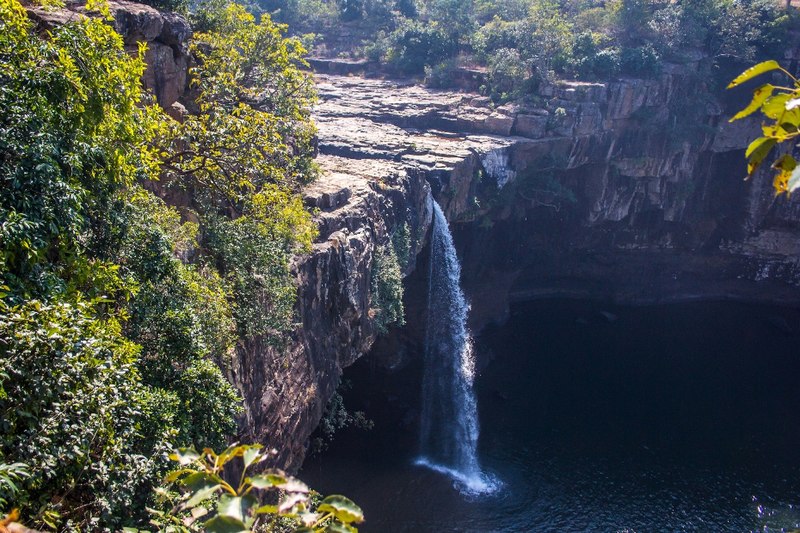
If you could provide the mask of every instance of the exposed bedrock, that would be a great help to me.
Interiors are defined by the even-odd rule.
[[[412,258],[422,251],[430,219],[426,194],[431,190],[451,220],[462,260],[465,287],[472,304],[473,327],[502,318],[511,301],[550,296],[594,297],[636,303],[690,299],[729,298],[800,303],[800,279],[797,200],[773,197],[768,170],[746,183],[743,149],[756,133],[757,122],[728,124],[725,103],[713,97],[692,64],[672,67],[657,80],[626,80],[605,84],[568,83],[542,88],[539,107],[493,106],[476,94],[433,91],[405,83],[348,76],[317,75],[321,101],[317,111],[322,179],[305,193],[309,204],[319,208],[320,237],[311,255],[298,260],[300,326],[291,349],[283,353],[254,344],[241,349],[236,375],[247,397],[248,415],[245,429],[279,447],[282,463],[294,467],[301,463],[307,441],[338,382],[343,368],[368,351],[378,337],[370,316],[369,290],[374,247],[388,244],[395,229],[408,222],[413,231]],[[423,329],[424,268],[406,283],[407,326],[398,336],[414,338]],[[402,343],[389,340],[386,364],[397,364]]]
[[[425,264],[425,245],[431,219],[429,196],[435,196],[450,221],[462,262],[463,285],[472,305],[473,329],[503,317],[511,301],[551,296],[593,297],[637,303],[690,299],[731,298],[800,304],[800,203],[796,198],[774,197],[768,168],[746,183],[743,149],[758,132],[758,121],[727,122],[748,92],[725,96],[708,81],[701,64],[672,65],[656,80],[625,79],[609,83],[564,83],[541,87],[535,106],[495,106],[477,94],[428,90],[411,84],[349,76],[317,75],[321,102],[316,110],[322,178],[304,192],[306,203],[316,211],[320,234],[310,254],[297,258],[293,266],[298,282],[297,326],[288,344],[277,348],[258,338],[239,346],[228,373],[246,400],[239,440],[262,442],[278,450],[276,465],[294,469],[301,465],[308,441],[345,368],[372,348],[378,336],[370,294],[375,251],[390,245],[397,230],[406,227],[410,243],[406,268],[407,327],[382,341],[392,345],[386,365],[401,360],[403,342],[424,330],[425,268],[413,273],[415,263]],[[190,30],[184,19],[133,3],[117,0],[109,4],[127,45],[148,42],[146,83],[166,109],[180,115],[188,65],[186,45]],[[43,29],[83,14],[81,4],[68,3],[65,10],[27,8]]]

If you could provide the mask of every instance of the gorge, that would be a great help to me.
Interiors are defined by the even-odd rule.
[[[306,191],[306,203],[319,209],[320,237],[311,256],[297,265],[301,287],[299,308],[304,324],[298,344],[305,351],[289,374],[277,373],[291,408],[283,406],[275,389],[245,373],[279,358],[252,346],[240,350],[240,377],[252,422],[244,427],[281,428],[290,423],[293,435],[309,435],[342,370],[370,348],[378,337],[369,319],[368,285],[369,253],[377,246],[386,244],[404,223],[410,228],[409,261],[402,265],[407,276],[414,270],[414,257],[423,254],[432,215],[425,201],[430,188],[450,220],[463,266],[462,280],[469,300],[474,302],[470,324],[477,329],[506,315],[510,302],[553,296],[593,297],[634,304],[676,301],[732,299],[790,304],[798,302],[796,246],[797,211],[794,199],[774,197],[767,171],[744,183],[743,150],[756,123],[728,125],[720,96],[700,93],[709,100],[693,120],[703,125],[698,138],[674,139],[670,107],[699,89],[691,71],[699,65],[680,65],[657,80],[624,80],[607,84],[564,84],[544,89],[549,107],[567,110],[563,122],[555,123],[549,110],[492,109],[477,95],[427,90],[416,85],[351,76],[317,75],[322,102],[317,111],[322,179]],[[399,363],[402,341],[422,346],[425,281],[410,275],[406,285],[406,328],[378,342],[392,347],[389,365]],[[297,388],[287,389],[287,383],[313,383],[317,397],[297,405]],[[285,449],[287,464],[298,465],[305,436]]]
[[[730,530],[778,524],[800,524],[793,510],[797,467],[784,443],[796,441],[796,346],[800,297],[800,213],[796,196],[775,196],[768,167],[746,182],[744,149],[760,129],[758,118],[727,122],[753,92],[749,85],[727,93],[721,88],[739,69],[738,62],[692,50],[637,78],[614,69],[603,81],[559,81],[547,73],[519,100],[477,89],[481,69],[454,70],[460,89],[427,89],[414,80],[394,79],[369,61],[313,58],[313,73],[301,69],[303,48],[266,17],[258,24],[243,6],[210,4],[211,18],[196,17],[196,35],[184,17],[125,0],[111,1],[100,11],[76,1],[46,6],[5,2],[2,36],[8,52],[0,58],[12,88],[0,100],[12,135],[4,165],[2,281],[0,404],[12,416],[2,449],[10,462],[28,446],[54,468],[40,468],[26,486],[24,507],[60,511],[62,487],[83,479],[73,502],[78,527],[119,527],[135,507],[139,524],[147,520],[144,504],[168,466],[168,446],[223,447],[232,440],[265,444],[264,465],[307,474],[316,487],[351,494],[380,515],[369,527],[437,525],[443,530],[608,528]],[[378,415],[374,440],[344,432],[331,445],[329,471],[308,454],[314,434],[340,396]],[[58,373],[47,370],[53,354],[76,376],[67,392],[81,408],[62,411]],[[797,35],[787,31],[784,64],[797,70]],[[561,482],[587,488],[593,502],[574,504]],[[621,473],[654,472],[668,487],[639,478],[631,485]],[[613,449],[625,451],[606,477],[598,467]],[[397,494],[401,514],[381,506],[386,494]],[[84,419],[104,427],[98,446]],[[381,474],[374,494],[365,467]],[[281,52],[273,57],[254,45],[267,42]],[[74,430],[56,430],[51,420],[68,420]],[[99,404],[86,388],[110,393]],[[31,418],[20,396],[43,413]],[[352,449],[370,461],[352,466]],[[269,485],[304,487],[277,477]],[[92,479],[73,474],[95,468]],[[53,519],[69,529],[72,517]],[[327,483],[344,478],[341,490]]]
[[[342,370],[368,352],[379,336],[370,305],[370,278],[375,249],[390,245],[394,235],[406,228],[409,237],[400,267],[406,280],[406,327],[381,337],[378,346],[422,345],[425,284],[416,265],[425,259],[433,213],[427,197],[434,195],[451,225],[462,266],[462,284],[472,307],[469,325],[477,331],[507,315],[509,303],[556,296],[601,298],[631,304],[726,299],[792,304],[800,301],[798,200],[774,195],[766,169],[746,183],[743,150],[758,129],[757,118],[729,124],[727,118],[737,111],[748,90],[727,95],[714,79],[726,80],[736,72],[708,74],[708,59],[698,58],[683,64],[668,64],[655,79],[624,78],[606,83],[560,82],[539,88],[538,107],[496,106],[478,93],[429,90],[414,83],[362,77],[363,65],[327,59],[313,60],[320,102],[315,111],[321,177],[304,190],[304,202],[314,210],[319,233],[311,253],[296,260],[293,268],[298,282],[297,325],[291,344],[278,350],[257,337],[238,347],[228,375],[246,399],[240,437],[244,441],[268,442],[278,450],[276,464],[295,469],[302,463],[308,441],[338,383]],[[110,3],[117,27],[129,47],[143,41],[149,44],[144,84],[156,94],[159,104],[177,117],[184,113],[188,63],[185,45],[192,31],[182,17],[124,0]],[[41,25],[49,28],[73,17],[73,11],[30,8],[28,13]],[[786,60],[794,66],[795,51],[789,47]]]

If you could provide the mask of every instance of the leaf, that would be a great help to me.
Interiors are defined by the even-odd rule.
[[[752,175],[777,142],[775,139],[761,137],[752,142],[747,148],[746,155],[749,159],[748,164],[748,176]]]
[[[246,479],[246,481],[255,488],[260,489],[267,489],[280,486],[286,483],[286,479],[281,476],[270,474],[260,474]]]
[[[770,140],[768,137],[759,137],[750,143],[747,148],[745,153],[745,157],[748,157],[757,149],[764,143]]]
[[[332,522],[328,524],[325,530],[326,533],[357,533],[357,529],[349,525],[338,522]]]
[[[743,110],[739,112],[728,121],[732,122],[748,116],[760,108],[765,101],[771,96],[774,90],[774,86],[770,84],[765,84],[753,91],[753,97],[750,103]]]
[[[181,448],[169,455],[169,458],[174,461],[176,461],[182,466],[187,465],[195,461],[201,457],[194,449],[190,448]]]
[[[770,71],[780,69],[780,65],[774,60],[769,60],[758,64],[746,70],[732,81],[726,88],[730,89],[739,85],[757,76]]]
[[[226,516],[234,518],[245,523],[250,519],[252,509],[258,504],[257,498],[249,495],[241,497],[228,495],[227,494],[220,497],[217,509],[217,513],[222,516]]]
[[[304,506],[307,500],[307,496],[304,494],[295,493],[287,496],[282,500],[278,508],[279,514],[284,514],[288,513],[293,510],[295,506],[302,504]]]
[[[244,469],[246,469],[252,464],[257,461],[260,461],[264,456],[260,454],[261,446],[259,445],[253,445],[244,450],[243,455]]]
[[[283,483],[277,484],[276,486],[281,489],[288,492],[296,493],[300,493],[307,494],[310,489],[306,484],[299,480],[295,478],[290,477],[286,477]]]
[[[762,113],[768,117],[777,120],[786,112],[786,103],[791,99],[791,95],[785,93],[781,93],[768,98],[762,106]]]
[[[320,513],[312,512],[301,512],[297,517],[305,526],[312,527],[321,517]]]
[[[164,483],[171,483],[177,480],[184,475],[194,473],[198,471],[191,469],[179,469],[168,474],[164,479]]]
[[[274,505],[263,505],[255,510],[255,514],[278,514],[278,506]]]
[[[317,509],[318,512],[333,512],[336,518],[346,523],[354,522],[359,523],[364,520],[363,512],[359,506],[349,499],[340,495],[331,495],[322,500]]]
[[[184,509],[192,508],[203,501],[211,497],[220,489],[221,485],[218,477],[204,472],[197,472],[182,480],[183,485],[189,489],[190,498],[181,506]]]
[[[182,506],[183,509],[191,508],[199,504],[205,500],[213,496],[220,487],[220,485],[213,485],[193,492],[191,498],[186,502]]]
[[[225,465],[229,461],[235,457],[243,455],[244,451],[249,446],[245,445],[240,445],[234,444],[229,447],[221,453],[219,455],[217,459],[217,464],[220,466]]]
[[[772,168],[780,170],[787,172],[791,172],[797,167],[797,163],[795,159],[789,154],[783,154],[772,166]]]
[[[249,533],[248,529],[243,522],[234,518],[227,516],[215,516],[204,523],[204,528],[207,533]]]
[[[195,472],[182,480],[182,484],[192,491],[196,491],[212,485],[222,486],[223,480],[217,475],[205,472]]]

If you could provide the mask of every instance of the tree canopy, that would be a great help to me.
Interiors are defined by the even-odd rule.
[[[0,0],[0,255],[0,464],[28,464],[9,484],[0,483],[0,498],[21,507],[30,524],[61,529],[110,530],[145,522],[155,487],[169,467],[165,451],[176,446],[223,447],[235,432],[242,400],[223,374],[237,342],[258,335],[278,344],[292,326],[295,289],[288,265],[291,255],[309,249],[316,230],[298,195],[300,187],[315,177],[310,109],[315,94],[308,74],[302,70],[304,50],[297,40],[284,37],[285,28],[263,16],[259,22],[239,5],[205,3],[195,16],[200,27],[190,46],[195,59],[185,104],[189,111],[180,123],[168,117],[142,89],[144,46],[132,54],[102,15],[77,18],[48,32],[36,31],[18,0]],[[170,205],[156,194],[184,199]]]

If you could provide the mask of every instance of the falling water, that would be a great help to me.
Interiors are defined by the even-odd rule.
[[[460,286],[460,266],[447,221],[439,205],[433,201],[434,218],[432,228],[426,339],[420,441],[421,456],[417,463],[448,475],[455,480],[459,489],[469,493],[484,493],[493,491],[497,484],[482,472],[476,455],[479,430],[476,401],[473,389],[474,367],[471,338],[466,324],[469,307]]]

